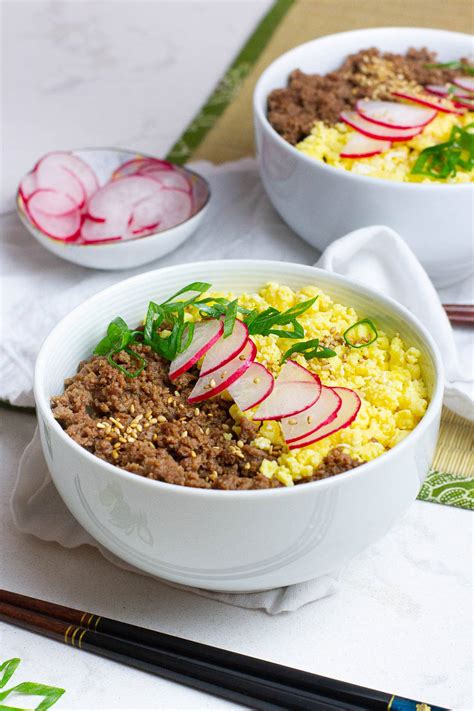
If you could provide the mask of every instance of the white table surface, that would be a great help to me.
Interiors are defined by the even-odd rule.
[[[88,547],[70,551],[23,535],[15,529],[8,504],[20,455],[33,433],[36,418],[28,414],[0,411],[2,426],[0,432],[0,580],[3,587],[292,666],[460,710],[473,707],[471,679],[472,653],[471,601],[472,589],[472,514],[455,509],[416,501],[402,521],[382,540],[352,562],[342,574],[339,594],[277,618],[225,605],[172,589],[157,581],[117,569]],[[182,131],[268,5],[268,0],[206,2],[42,2],[33,2],[4,2],[4,62],[5,66],[3,149],[7,186],[18,179],[40,153],[62,146],[118,144],[163,154]],[[31,680],[67,688],[56,709],[184,709],[239,708],[223,701],[61,645],[4,624],[0,628],[0,661],[17,655],[24,660],[12,681]],[[0,230],[8,218],[0,218]]]

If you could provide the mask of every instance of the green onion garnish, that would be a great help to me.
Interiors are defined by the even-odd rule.
[[[282,357],[281,363],[284,363],[293,353],[302,353],[307,360],[314,358],[330,358],[336,356],[336,352],[329,348],[319,346],[319,339],[312,339],[305,342],[298,343],[289,348]]]
[[[353,348],[361,348],[372,344],[378,337],[378,332],[375,325],[371,319],[366,318],[358,321],[352,325],[344,332],[343,337],[347,345]]]
[[[474,67],[466,63],[459,60],[455,60],[444,63],[428,63],[424,65],[425,68],[430,69],[448,69],[459,70],[469,75],[474,75]]]
[[[147,363],[146,359],[134,351],[130,348],[127,347],[123,349],[118,349],[107,356],[108,362],[119,370],[128,377],[133,378],[137,377],[144,369]],[[134,371],[129,371],[120,364],[113,360],[112,356],[122,351],[123,350],[128,354],[138,361],[139,367]]]
[[[445,179],[456,174],[458,168],[468,171],[474,169],[474,122],[464,128],[453,126],[449,140],[443,143],[426,148],[420,154],[415,164],[411,170],[412,174],[422,175],[436,179]]]

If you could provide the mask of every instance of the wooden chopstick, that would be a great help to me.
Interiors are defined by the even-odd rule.
[[[474,324],[474,305],[466,304],[442,304],[445,310],[451,323],[454,325],[469,325]]]
[[[180,638],[11,592],[0,590],[0,619],[77,647],[193,687],[206,692],[259,709],[275,711],[285,709],[325,711],[345,709],[351,711],[396,709],[398,697],[382,692],[354,685]],[[447,711],[431,705],[432,711]]]

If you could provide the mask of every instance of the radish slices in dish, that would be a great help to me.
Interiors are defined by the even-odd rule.
[[[191,180],[186,171],[166,161],[145,157],[132,159],[115,170],[107,184],[100,186],[96,175],[87,163],[73,153],[58,152],[45,155],[21,181],[18,193],[26,213],[34,225],[46,235],[56,240],[84,245],[134,239],[171,228],[189,219],[195,211],[196,198]]]

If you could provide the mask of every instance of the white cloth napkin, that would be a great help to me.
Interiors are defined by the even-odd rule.
[[[0,397],[22,405],[33,404],[31,388],[34,361],[42,340],[58,319],[86,297],[104,287],[137,272],[94,272],[63,262],[47,253],[14,222],[0,243],[0,261],[3,271],[4,297],[2,306],[5,330],[0,353]],[[320,267],[360,279],[399,300],[421,319],[438,342],[446,367],[446,405],[460,414],[474,420],[474,375],[472,368],[474,345],[468,329],[456,331],[457,347],[453,332],[441,306],[438,295],[420,264],[399,236],[387,227],[377,226],[358,230],[334,242],[317,262]],[[254,160],[248,159],[218,167],[203,163],[193,166],[210,180],[213,198],[206,221],[193,238],[177,251],[149,268],[210,258],[232,258],[241,256],[313,263],[318,253],[298,238],[282,222],[271,207],[263,191]],[[18,478],[11,504],[16,525],[24,532],[72,548],[86,543],[97,547],[108,560],[125,569],[132,568],[99,546],[74,519],[61,500],[50,478],[36,433],[21,459]],[[325,576],[302,584],[256,594],[220,594],[189,588],[194,593],[246,608],[262,609],[271,614],[294,610],[309,602],[328,596],[337,589],[337,577]],[[466,283],[452,292],[442,294],[445,300],[472,300],[472,284]]]

